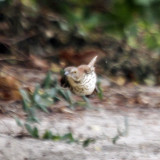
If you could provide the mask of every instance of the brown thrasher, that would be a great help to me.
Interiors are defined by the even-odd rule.
[[[61,82],[62,83],[64,84],[64,81],[67,81],[67,83],[65,83],[65,87],[70,87],[71,91],[77,95],[81,96],[85,96],[90,95],[92,94],[96,87],[97,78],[96,76],[94,64],[95,64],[97,57],[96,55],[90,62],[88,65],[81,65],[77,67],[68,67],[64,69],[64,75],[65,75]]]

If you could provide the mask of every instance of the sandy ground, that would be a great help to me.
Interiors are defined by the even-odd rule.
[[[109,110],[101,108],[89,110],[82,112],[76,113],[72,116],[67,114],[56,114],[42,117],[41,126],[39,126],[40,131],[43,132],[45,128],[49,128],[55,133],[65,133],[69,130],[72,130],[74,137],[91,137],[96,139],[96,142],[92,144],[85,148],[78,144],[68,144],[64,142],[54,142],[46,140],[38,140],[30,138],[26,138],[20,139],[13,137],[17,134],[22,130],[16,124],[14,119],[5,117],[1,117],[0,124],[0,159],[5,160],[80,160],[84,159],[89,160],[104,160],[108,159],[123,160],[127,159],[128,160],[160,160],[160,123],[159,119],[160,115],[160,110],[156,109],[130,109],[126,111],[122,109],[121,111],[117,112],[114,110]],[[129,125],[128,135],[119,139],[116,144],[112,144],[112,139],[117,133],[117,124],[122,130],[124,127],[124,117],[127,116]]]
[[[19,115],[23,114],[20,104],[3,102],[0,102],[0,107],[10,111],[0,115],[0,160],[160,160],[160,123],[159,119],[160,115],[160,87],[130,86],[117,87],[111,86],[108,88],[105,80],[103,83],[107,90],[105,93],[104,101],[96,100],[95,98],[91,99],[94,107],[80,111],[74,111],[70,113],[64,113],[52,112],[48,114],[42,113],[38,113],[42,123],[37,127],[42,135],[45,129],[49,129],[54,133],[63,134],[72,131],[74,138],[84,139],[89,137],[96,139],[95,143],[91,143],[88,147],[84,148],[82,145],[74,143],[70,144],[60,141],[54,141],[35,139],[27,137],[21,138],[16,138],[22,130],[22,128],[18,127],[14,118],[14,113]],[[119,139],[116,144],[112,144],[112,138],[117,135],[117,128],[124,129],[124,118],[128,117],[128,131],[127,135]],[[33,73],[25,71],[25,77],[29,83],[34,82],[33,86],[37,80],[39,83],[45,74],[40,72]],[[16,70],[20,75],[24,73],[24,70]],[[27,73],[29,78],[27,79]]]

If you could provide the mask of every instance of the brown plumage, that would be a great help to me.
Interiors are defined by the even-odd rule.
[[[65,87],[69,87],[73,93],[75,93],[77,95],[83,96],[87,95],[91,95],[95,89],[96,87],[97,78],[96,76],[94,64],[95,64],[97,57],[97,56],[93,58],[88,65],[81,65],[77,67],[68,67],[64,69],[64,76],[61,81],[61,84]]]

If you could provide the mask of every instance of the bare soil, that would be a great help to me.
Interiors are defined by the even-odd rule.
[[[113,159],[118,160],[160,160],[160,123],[159,119],[160,115],[160,111],[159,107],[160,101],[160,87],[134,86],[135,85],[117,86],[107,86],[108,82],[106,84],[103,78],[103,88],[105,88],[103,102],[96,97],[90,99],[93,107],[89,109],[63,112],[54,111],[48,114],[39,112],[38,115],[42,121],[38,126],[40,133],[43,133],[45,129],[50,129],[55,133],[64,134],[71,130],[75,138],[84,139],[89,137],[96,139],[95,143],[91,143],[88,147],[84,148],[82,145],[74,143],[69,144],[61,141],[55,141],[35,139],[28,137],[16,138],[22,132],[22,128],[18,127],[14,118],[15,115],[22,116],[23,120],[23,112],[21,108],[21,103],[13,102],[0,102],[1,107],[4,111],[0,116],[0,159],[3,160],[107,160]],[[35,73],[26,71],[22,78],[26,77],[25,81],[29,84],[35,85],[35,82],[39,82],[44,76],[44,74],[38,71]],[[117,135],[117,129],[123,130],[125,128],[124,123],[124,118],[128,117],[128,130],[127,135],[120,137],[115,145],[112,143],[112,139]],[[19,74],[23,72],[23,70],[16,70]]]

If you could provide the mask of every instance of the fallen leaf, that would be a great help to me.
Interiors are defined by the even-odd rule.
[[[122,86],[126,84],[126,80],[123,76],[119,76],[117,77],[113,80],[117,85]]]
[[[18,90],[20,85],[19,81],[15,78],[11,76],[7,75],[3,75],[5,76],[0,76],[0,89],[4,89],[7,90],[5,89],[14,90]]]
[[[62,68],[58,65],[54,63],[52,63],[51,66],[51,71],[54,72],[59,73],[60,72]]]
[[[11,76],[5,75],[1,75],[0,78],[0,99],[3,100],[20,100],[21,98],[21,94],[20,96],[19,89],[20,85],[19,81],[15,78]]]
[[[70,109],[65,106],[60,108],[59,107],[59,111],[62,113],[66,113],[73,114],[74,112]]]
[[[33,67],[38,69],[47,70],[49,69],[49,65],[48,65],[47,61],[44,60],[36,56],[32,55],[30,55],[29,59],[30,61],[28,65],[29,67]]]
[[[0,100],[8,101],[13,100],[17,101],[15,100],[21,100],[22,98],[20,92],[19,94],[19,90],[11,90],[7,89],[9,90],[0,90]]]

